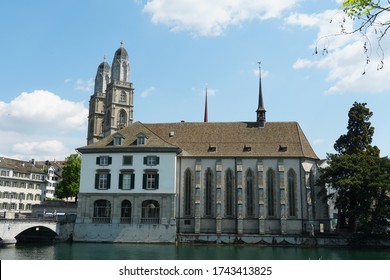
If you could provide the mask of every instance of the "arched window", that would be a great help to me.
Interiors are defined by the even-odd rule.
[[[190,214],[191,216],[192,195],[192,175],[190,170],[188,168],[185,173],[185,184],[184,197],[185,195],[184,202],[184,214],[189,216]]]
[[[126,103],[127,96],[125,91],[121,91],[120,96],[120,100],[118,100],[122,103]]]
[[[127,115],[125,111],[124,110],[120,110],[118,117],[118,127],[122,127],[126,126],[127,123],[126,118],[127,120]]]
[[[291,168],[288,173],[288,195],[289,201],[288,199],[289,205],[289,216],[296,216],[296,175],[295,173]]]
[[[208,168],[206,172],[205,185],[205,215],[207,216],[211,216],[212,214],[212,176],[212,172],[210,168]]]
[[[253,172],[250,170],[249,169],[246,175],[246,202],[247,216],[250,217],[254,215],[254,179]]]
[[[121,204],[121,217],[120,222],[123,223],[131,223],[132,206],[130,201],[128,200],[123,200]]]
[[[108,127],[112,126],[111,125],[111,112],[109,109],[107,112],[105,125]]]
[[[158,202],[154,200],[147,200],[142,202],[142,212],[141,223],[144,224],[159,224],[160,222],[160,206]]]
[[[225,202],[226,204],[225,206],[226,216],[234,216],[234,184],[233,173],[231,169],[229,169],[226,174],[226,181],[225,179],[226,187],[225,192],[226,198]]]
[[[111,223],[111,205],[110,201],[101,199],[102,200],[96,200],[94,203],[94,209],[93,222],[96,223]]]
[[[275,184],[275,174],[273,170],[271,168],[267,173],[267,190],[268,200],[267,198],[268,206],[268,216],[275,216],[275,192],[274,188]]]

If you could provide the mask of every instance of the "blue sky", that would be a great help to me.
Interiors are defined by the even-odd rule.
[[[203,121],[204,91],[207,84],[209,94],[208,105],[210,122],[238,121],[255,121],[258,90],[258,61],[262,62],[263,92],[268,121],[298,121],[320,159],[333,152],[333,144],[340,135],[346,133],[348,111],[355,101],[365,102],[374,115],[371,119],[375,132],[373,143],[380,148],[382,157],[390,155],[389,108],[390,100],[390,69],[387,56],[383,70],[376,71],[379,60],[373,35],[368,35],[372,43],[371,61],[367,66],[361,35],[337,36],[319,40],[319,54],[314,55],[315,45],[319,38],[340,32],[341,13],[339,0],[281,0],[277,1],[229,0],[210,1],[206,0],[72,0],[62,1],[40,0],[0,1],[0,52],[2,60],[0,96],[0,156],[24,159],[62,160],[77,148],[86,144],[87,110],[98,65],[102,62],[105,54],[110,65],[122,39],[130,57],[130,79],[135,89],[134,106],[134,120],[146,123],[189,121]],[[385,55],[390,44],[387,37],[383,42]],[[325,45],[329,52],[324,55],[320,52]],[[345,23],[347,29],[353,24],[347,19]]]

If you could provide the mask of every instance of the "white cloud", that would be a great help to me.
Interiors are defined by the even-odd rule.
[[[375,43],[378,35],[369,30],[366,38],[358,33],[350,35],[340,34],[342,24],[347,32],[353,30],[353,22],[349,19],[344,17],[343,13],[339,10],[327,10],[322,13],[310,14],[293,14],[286,19],[285,23],[291,25],[296,25],[307,28],[313,28],[317,29],[317,36],[310,48],[314,49],[317,45],[320,53],[325,47],[326,51],[325,55],[318,54],[309,59],[305,58],[298,58],[292,67],[297,70],[308,68],[316,68],[328,70],[327,81],[331,84],[324,94],[346,93],[350,92],[359,93],[378,93],[390,90],[390,84],[386,81],[390,75],[390,69],[385,67],[383,70],[377,71],[378,64],[380,64],[380,58],[374,53],[369,53],[371,62],[366,65],[366,56],[364,52],[364,45],[367,38],[370,42]],[[384,37],[383,45],[389,45],[390,41],[388,37]]]
[[[239,1],[235,0],[189,0],[185,1],[179,0],[149,0],[144,7],[144,11],[151,14],[153,23],[169,25],[172,31],[188,31],[193,34],[199,36],[217,36],[222,34],[230,25],[240,25],[246,21],[257,19],[263,20],[280,17],[285,12],[295,6],[300,0],[280,0],[276,1],[270,0],[255,1],[251,0],[243,0]]]
[[[75,90],[77,91],[88,92],[92,91],[94,84],[94,82],[92,78],[88,79],[90,80],[85,81],[81,79],[78,79],[75,84]]]
[[[151,93],[155,91],[157,89],[153,86],[150,87],[145,90],[141,92],[141,97],[148,97]]]
[[[24,159],[28,159],[34,157],[36,159],[43,159],[64,158],[74,151],[74,149],[85,144],[85,135],[88,111],[81,102],[78,103],[63,99],[53,93],[43,90],[36,90],[30,93],[25,92],[21,94],[8,103],[0,102],[0,155]]]

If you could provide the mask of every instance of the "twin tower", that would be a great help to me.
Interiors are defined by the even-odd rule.
[[[121,47],[115,53],[111,68],[109,64],[104,60],[98,67],[95,80],[94,93],[91,97],[89,105],[88,126],[87,145],[92,144],[113,133],[122,128],[131,124],[133,120],[133,101],[134,89],[130,80],[130,70],[128,54],[121,41]]]

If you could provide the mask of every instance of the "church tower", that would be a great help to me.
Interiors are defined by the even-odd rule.
[[[133,100],[134,90],[131,83],[129,82],[130,78],[130,68],[128,58],[128,54],[126,50],[123,46],[123,42],[121,42],[121,46],[115,53],[112,64],[111,73],[111,82],[107,85],[106,96],[105,116],[103,133],[105,137],[112,134],[119,130],[133,123]]]
[[[91,96],[89,104],[88,129],[87,144],[91,144],[96,142],[103,138],[103,132],[104,114],[106,98],[106,90],[107,86],[111,81],[111,70],[109,65],[106,61],[104,56],[104,61],[98,66],[97,73],[95,79],[94,94]]]
[[[134,90],[130,78],[130,70],[128,54],[121,41],[121,47],[115,53],[111,68],[105,59],[99,66],[96,74],[94,94],[91,96],[89,108],[87,145],[94,143],[105,137],[114,133],[118,130],[133,123],[133,100]]]

